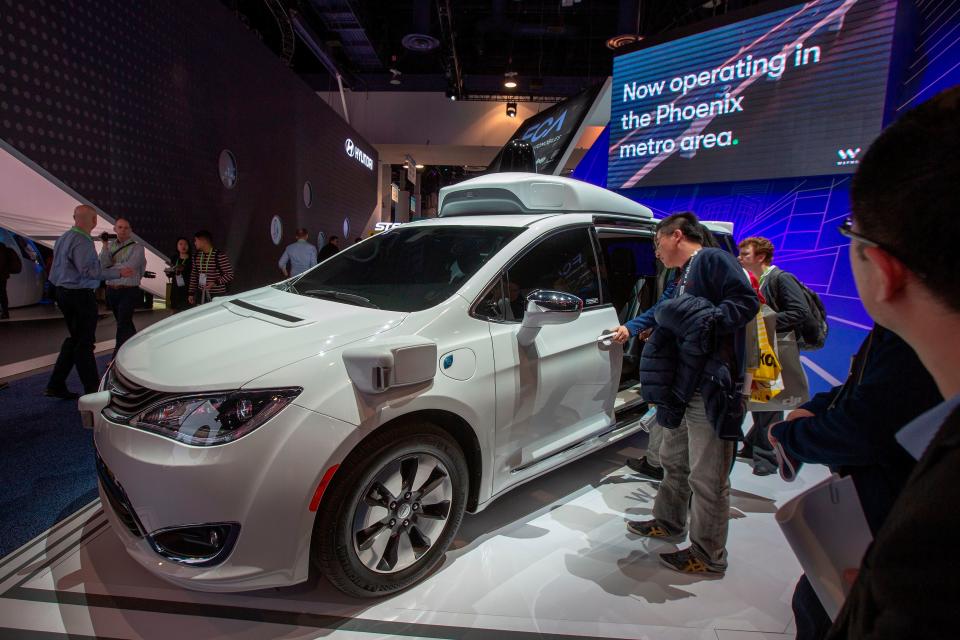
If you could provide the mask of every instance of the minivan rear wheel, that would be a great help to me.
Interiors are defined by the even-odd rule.
[[[313,558],[318,569],[332,584],[345,593],[359,597],[377,597],[400,591],[420,581],[437,565],[457,532],[466,508],[468,468],[459,446],[444,430],[428,422],[408,422],[375,435],[361,444],[338,469],[333,484],[323,500],[315,524],[313,540]]]

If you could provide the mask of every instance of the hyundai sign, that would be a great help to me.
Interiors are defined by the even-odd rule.
[[[368,169],[373,171],[373,159],[356,146],[352,139],[349,138],[345,140],[344,147],[347,155],[353,158]]]

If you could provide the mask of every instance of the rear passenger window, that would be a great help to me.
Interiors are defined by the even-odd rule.
[[[600,305],[598,268],[590,234],[588,228],[579,228],[556,233],[540,241],[507,270],[506,288],[502,308],[508,315],[508,320],[522,320],[523,302],[528,294],[538,289],[559,291],[574,294],[582,299],[586,308]]]

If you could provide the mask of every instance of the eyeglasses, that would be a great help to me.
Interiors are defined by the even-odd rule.
[[[838,229],[839,233],[845,237],[860,243],[869,247],[879,248],[888,254],[896,258],[901,262],[919,275],[923,274],[915,268],[911,266],[911,261],[906,259],[899,251],[887,245],[868,238],[852,229],[853,223],[852,218],[848,217]]]

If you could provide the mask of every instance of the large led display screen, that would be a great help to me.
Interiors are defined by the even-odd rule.
[[[607,185],[611,189],[772,178],[853,173],[861,155],[881,130],[897,3],[893,0],[814,0],[619,56],[614,61]]]

